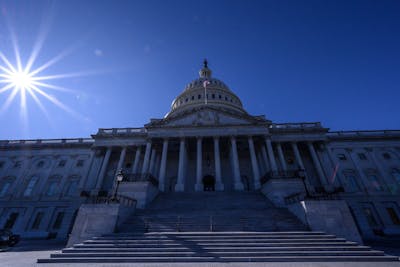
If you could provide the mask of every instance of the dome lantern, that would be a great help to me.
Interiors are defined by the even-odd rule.
[[[211,78],[212,71],[208,68],[208,63],[207,59],[204,59],[203,66],[203,67],[199,72],[200,78],[204,78],[206,79]]]

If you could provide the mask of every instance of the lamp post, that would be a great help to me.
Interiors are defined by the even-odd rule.
[[[304,169],[303,168],[299,168],[297,172],[297,174],[302,181],[306,192],[306,197],[310,197],[310,194],[308,190],[307,186],[305,182],[306,177],[306,173]]]
[[[120,182],[122,182],[124,178],[124,175],[122,169],[121,169],[117,172],[116,177],[116,181],[117,183],[116,188],[114,192],[113,200],[117,200],[117,195]]]

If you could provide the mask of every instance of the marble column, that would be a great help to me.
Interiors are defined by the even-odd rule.
[[[295,142],[293,142],[291,143],[292,147],[296,160],[296,162],[299,168],[305,170],[305,167],[300,154],[298,148],[297,143]]]
[[[151,149],[151,141],[148,141],[146,145],[146,148],[143,163],[141,174],[144,175],[148,172],[149,166],[149,161]]]
[[[154,176],[154,174],[153,174],[156,157],[156,149],[154,148],[152,148],[151,152],[150,161],[148,173],[149,173]]]
[[[185,173],[184,172],[184,166],[185,158],[184,160],[185,154],[185,139],[183,138],[181,138],[180,143],[179,157],[178,172],[177,183],[175,186],[175,191],[179,192],[183,192],[184,190],[184,182],[185,184],[184,177]]]
[[[252,166],[253,173],[254,187],[256,190],[260,188],[260,177],[258,165],[254,147],[254,143],[252,137],[248,137],[248,143],[249,147],[250,155]]]
[[[241,176],[240,172],[238,155],[237,150],[236,139],[233,135],[231,138],[231,148],[233,165],[234,181],[234,187],[236,191],[242,191],[245,189],[241,180]]]
[[[123,164],[125,159],[126,153],[127,148],[125,147],[123,147],[121,151],[120,156],[117,167],[116,173],[123,168]]]
[[[195,191],[203,191],[202,176],[202,139],[201,137],[197,137],[197,148],[196,153],[197,151],[196,160],[197,158],[196,165],[196,178]]]
[[[135,174],[138,172],[138,167],[140,159],[141,150],[141,146],[138,146],[136,150],[135,155],[134,161],[132,169],[132,173]]]
[[[284,155],[282,148],[281,143],[277,143],[276,146],[277,147],[278,155],[281,165],[283,171],[286,172],[287,170],[287,165],[285,160]]]
[[[110,147],[108,147],[105,154],[102,164],[101,168],[97,181],[95,189],[96,191],[100,190],[105,176],[108,163],[112,152],[112,148]]]
[[[316,153],[312,142],[307,142],[307,146],[311,155],[313,162],[318,174],[320,180],[322,184],[323,185],[327,185],[327,181],[324,173],[317,155]]]
[[[224,189],[224,185],[222,181],[221,172],[220,152],[219,143],[219,137],[215,137],[213,138],[214,142],[214,154],[215,168],[216,184],[216,188],[215,186],[216,191],[223,191]]]
[[[166,168],[168,149],[168,139],[164,139],[163,144],[162,154],[161,158],[161,162],[159,178],[159,190],[161,191],[165,191],[165,184]]]
[[[274,154],[272,146],[272,143],[270,138],[266,138],[265,142],[266,142],[267,149],[270,166],[271,171],[275,173],[278,171],[278,170]]]
[[[265,145],[261,145],[261,148],[262,158],[264,162],[265,170],[265,172],[268,172],[270,168],[269,165],[270,167],[268,160],[268,158],[266,150]]]

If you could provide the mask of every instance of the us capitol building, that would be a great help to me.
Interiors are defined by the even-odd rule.
[[[151,119],[149,123],[139,128],[101,128],[89,138],[26,140],[0,140],[0,228],[7,228],[26,238],[50,238],[67,239],[72,229],[80,207],[95,197],[110,197],[117,194],[136,200],[136,210],[145,210],[158,196],[208,194],[200,191],[210,191],[214,194],[261,192],[265,198],[276,206],[297,213],[288,206],[305,200],[326,201],[342,201],[352,218],[362,239],[374,239],[400,234],[400,130],[330,131],[319,122],[295,123],[275,123],[263,116],[254,116],[247,113],[239,97],[223,82],[213,77],[205,61],[198,78],[189,83],[173,101],[169,112],[162,119]],[[329,207],[328,212],[335,213],[335,207]]]

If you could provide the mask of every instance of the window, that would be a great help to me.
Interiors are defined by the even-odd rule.
[[[48,186],[46,193],[46,196],[54,196],[57,190],[58,186],[58,181],[51,181]]]
[[[65,213],[66,212],[59,212],[58,211],[57,216],[52,227],[54,229],[60,229]]]
[[[359,191],[359,187],[357,183],[356,178],[354,175],[355,174],[345,174],[346,181],[348,186],[348,190],[351,192],[357,192]]]
[[[17,161],[15,162],[13,167],[16,168],[20,168],[22,165],[22,161]]]
[[[368,177],[369,183],[370,181],[371,189],[372,189],[376,191],[382,191],[382,187],[377,176],[374,174],[369,174]]]
[[[8,190],[11,185],[11,181],[6,181],[1,185],[0,192],[0,197],[4,197],[6,194]]]
[[[358,153],[358,156],[360,160],[367,160],[366,155],[362,153]]]
[[[36,165],[37,168],[42,168],[44,165],[44,161],[39,161]]]
[[[215,99],[215,94],[212,94],[212,99]]]
[[[60,160],[58,164],[58,167],[64,167],[66,164],[66,160]]]
[[[364,213],[367,219],[369,225],[373,227],[379,226],[379,224],[374,214],[373,210],[369,207],[364,207]]]
[[[4,167],[5,163],[4,161],[0,161],[0,169]]]
[[[194,100],[194,96],[192,96],[191,98],[192,102]]]
[[[186,97],[185,102],[188,102],[188,98],[187,99]]]
[[[337,156],[339,160],[343,161],[347,160],[346,156],[343,154],[338,154]]]
[[[36,215],[36,216],[32,225],[31,229],[36,230],[34,229],[39,229],[40,224],[44,215],[44,212],[38,212]]]
[[[198,97],[198,99],[201,99],[201,94],[199,94]]]
[[[225,101],[228,101],[228,99],[225,95]]]
[[[392,171],[392,175],[394,179],[395,179],[398,184],[400,184],[400,171],[397,169],[393,169]]]
[[[391,159],[391,155],[388,153],[383,153],[383,155],[382,155],[384,159],[389,160]]]
[[[69,182],[67,188],[65,195],[68,196],[73,196],[77,191],[78,182],[77,180],[73,180]]]
[[[38,180],[38,177],[36,176],[32,176],[27,185],[23,194],[24,197],[31,196],[33,190]]]
[[[387,207],[386,209],[393,223],[393,224],[400,225],[400,218],[399,218],[397,213],[393,207]]]
[[[12,212],[9,216],[3,227],[5,229],[12,229],[19,215],[17,212]]]
[[[219,95],[219,99],[222,99],[222,97],[223,96]]]
[[[76,166],[78,167],[82,167],[84,164],[84,160],[78,160]]]

